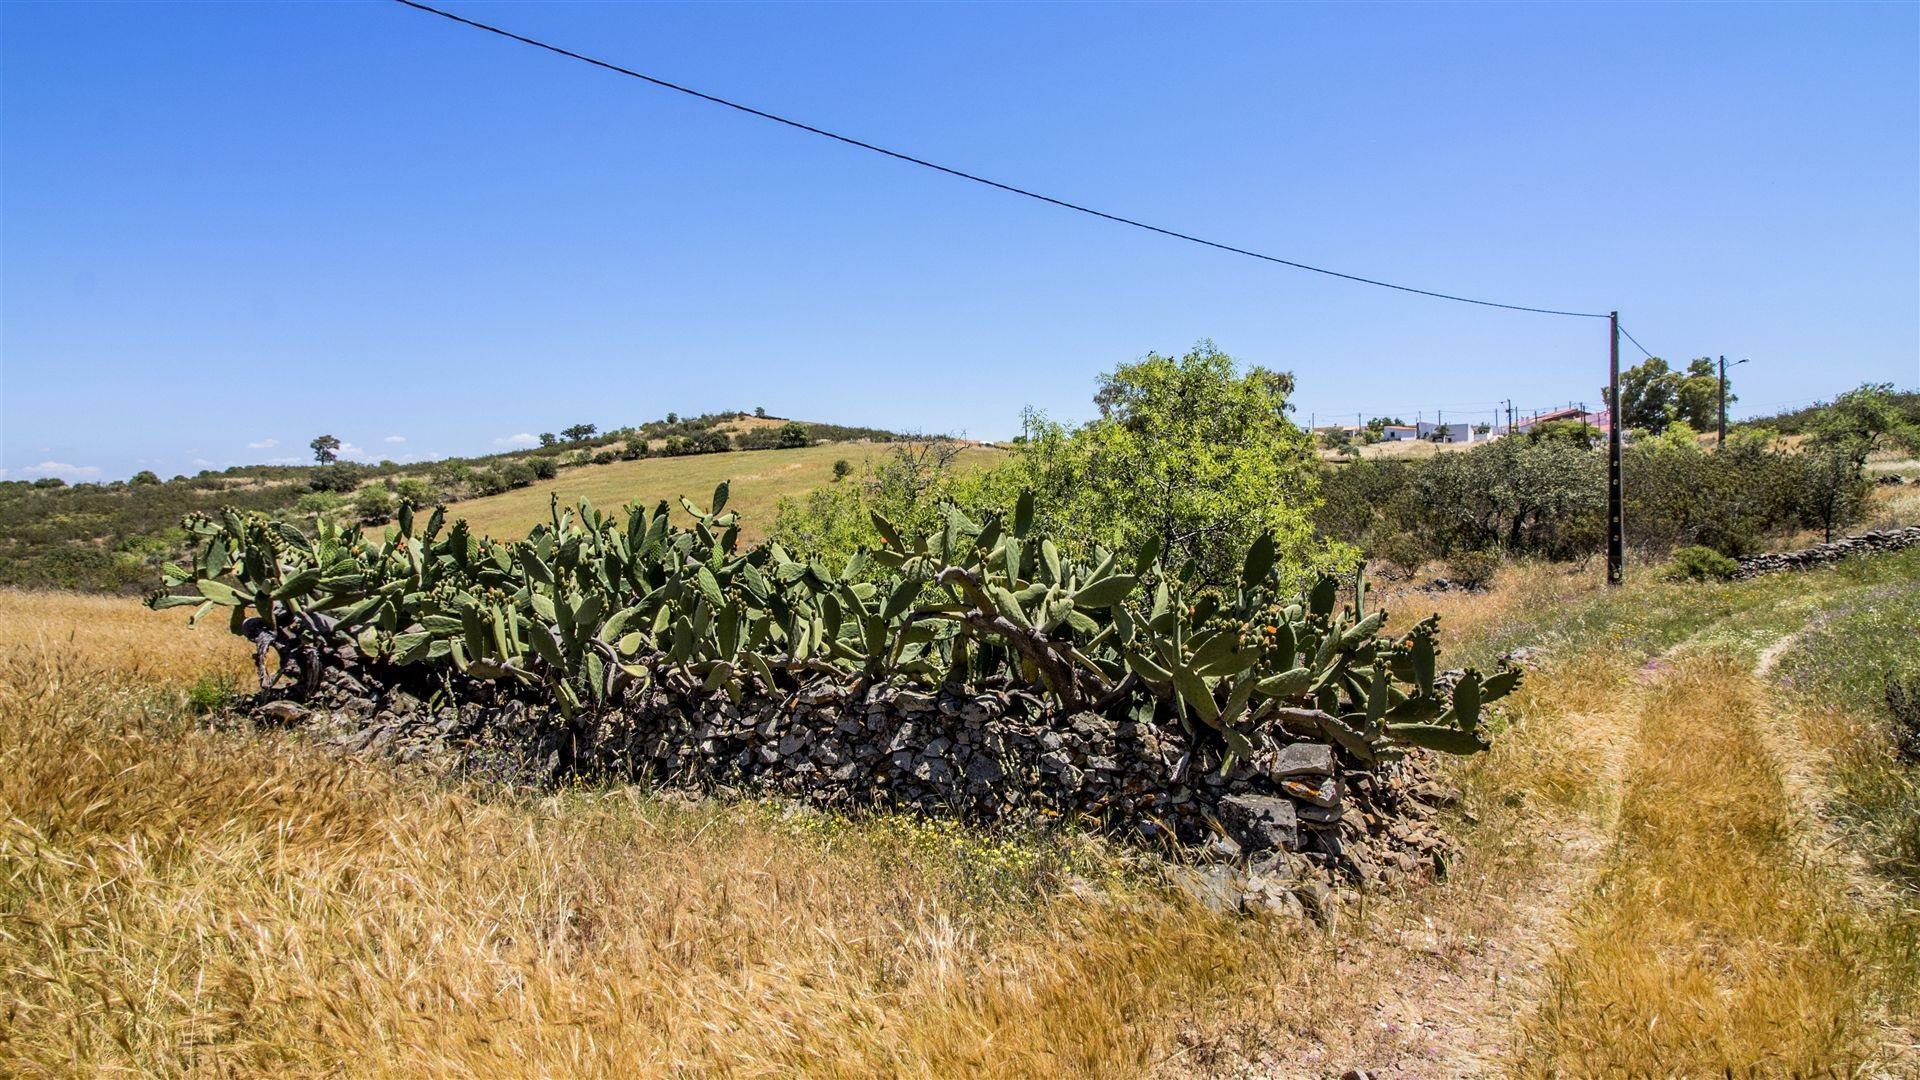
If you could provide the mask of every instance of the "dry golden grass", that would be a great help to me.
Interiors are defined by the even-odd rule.
[[[1393,1064],[1473,1072],[1502,1045],[1488,1015],[1517,1016],[1511,931],[1541,914],[1515,911],[1546,847],[1516,842],[1525,814],[1469,777],[1469,799],[1502,825],[1446,883],[1372,899],[1343,915],[1338,932],[1211,915],[1133,873],[1102,844],[1068,838],[979,838],[964,830],[880,815],[851,820],[757,804],[674,803],[629,788],[530,798],[485,797],[324,752],[293,737],[215,730],[187,717],[178,688],[206,664],[245,672],[245,650],[208,649],[225,631],[186,632],[125,602],[17,592],[0,596],[9,636],[0,664],[0,865],[0,1073],[366,1072],[533,1075],[722,1071],[735,1073],[1099,1075],[1233,1071],[1249,1061],[1285,1074]],[[1527,740],[1562,737],[1559,724],[1519,727],[1500,753],[1538,761]],[[1545,715],[1561,715],[1549,678],[1529,689]]]
[[[1571,920],[1568,942],[1557,956],[1519,1068],[1536,1075],[1846,1075],[1872,1062],[1875,935],[1845,896],[1835,869],[1815,858],[1761,731],[1763,697],[1745,662],[1703,654],[1684,658],[1643,698],[1618,823],[1598,880]]]
[[[1136,909],[1070,900],[1006,909],[964,886],[997,847],[929,839],[900,824],[825,830],[788,824],[758,807],[662,806],[628,791],[521,802],[480,800],[280,740],[194,728],[143,688],[44,655],[13,658],[0,704],[0,806],[5,813],[0,962],[8,977],[0,1072],[419,1072],[494,1076],[724,1069],[746,1073],[1124,1069],[1147,1069],[1172,1038],[1162,1009],[1191,1010],[1232,982],[1258,931],[1151,898]]]
[[[212,618],[196,628],[189,627],[183,610],[151,611],[133,599],[45,590],[0,589],[0,670],[10,670],[32,658],[56,654],[84,658],[88,667],[108,667],[122,680],[169,685],[193,681],[205,675],[237,679],[253,674],[251,649],[229,632],[225,617]]]
[[[13,591],[0,603],[0,1074],[192,1073],[1038,1075],[1339,1074],[1352,1067],[1425,1076],[1621,1069],[1673,1074],[1744,1062],[1766,1071],[1858,1061],[1866,980],[1823,870],[1793,852],[1764,754],[1740,740],[1758,691],[1718,668],[1688,666],[1655,689],[1642,686],[1632,654],[1563,650],[1500,709],[1504,729],[1493,753],[1456,765],[1468,854],[1446,880],[1349,905],[1332,930],[1211,915],[1159,886],[1105,844],[1071,836],[993,837],[896,816],[839,817],[755,802],[678,802],[624,787],[532,797],[473,792],[282,736],[212,728],[188,715],[180,688],[206,669],[244,676],[249,658],[219,625],[192,632],[126,602]],[[1485,595],[1431,597],[1458,629],[1501,627],[1533,606],[1589,586],[1581,575],[1523,568]]]

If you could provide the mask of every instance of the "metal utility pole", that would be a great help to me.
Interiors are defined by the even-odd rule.
[[[1619,385],[1619,355],[1620,333],[1618,312],[1610,312],[1610,358],[1608,452],[1609,483],[1608,496],[1607,579],[1609,586],[1617,586],[1623,583],[1624,565],[1623,491],[1622,474],[1622,415]]]
[[[1727,369],[1728,365],[1725,355],[1718,357],[1718,426],[1717,445],[1724,445],[1727,423]],[[1734,366],[1748,362],[1749,358],[1736,361]]]
[[[1726,429],[1726,358],[1721,354],[1718,358],[1718,402],[1717,447],[1724,444]]]

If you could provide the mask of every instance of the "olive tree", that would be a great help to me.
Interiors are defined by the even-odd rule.
[[[1311,437],[1288,417],[1292,376],[1253,365],[1243,368],[1207,340],[1177,358],[1152,353],[1103,375],[1095,399],[1101,417],[1073,430],[1030,414],[1024,441],[994,477],[1000,500],[1014,487],[1032,487],[1049,530],[1069,541],[1131,549],[1150,539],[1159,542],[1171,566],[1193,561],[1205,581],[1226,583],[1238,572],[1238,558],[1260,533],[1273,533],[1285,564],[1302,569],[1338,561],[1348,553],[1315,540],[1310,517],[1318,500],[1319,471]]]

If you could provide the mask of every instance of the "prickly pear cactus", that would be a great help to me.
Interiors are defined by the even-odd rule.
[[[1463,673],[1447,691],[1436,680],[1435,618],[1388,638],[1386,611],[1367,609],[1363,573],[1342,606],[1340,582],[1324,577],[1302,596],[1282,592],[1272,538],[1252,544],[1234,589],[1205,588],[1161,563],[1158,550],[1068,552],[1033,530],[1033,498],[1023,495],[1009,519],[948,510],[939,528],[910,537],[876,514],[882,546],[834,568],[771,544],[741,551],[739,522],[722,483],[704,508],[682,498],[693,526],[673,525],[666,506],[629,506],[623,516],[551,502],[549,521],[512,544],[480,537],[436,507],[423,525],[409,506],[378,542],[321,523],[312,538],[291,524],[231,511],[185,519],[195,545],[190,567],[169,566],[151,607],[194,606],[194,620],[226,607],[233,627],[308,675],[330,657],[349,655],[441,685],[448,679],[487,680],[506,692],[542,697],[568,716],[591,716],[654,684],[684,692],[797,692],[815,682],[1019,687],[1049,698],[1060,710],[1170,719],[1224,746],[1229,764],[1261,742],[1324,737],[1361,764],[1387,763],[1414,747],[1461,755],[1485,748],[1484,709],[1519,685],[1519,669]]]

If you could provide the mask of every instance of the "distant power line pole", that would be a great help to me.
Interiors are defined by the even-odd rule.
[[[1610,352],[1608,458],[1609,478],[1608,501],[1607,580],[1610,586],[1622,585],[1624,572],[1624,548],[1621,413],[1619,386],[1619,358],[1620,330],[1618,312],[1610,312]]]
[[[1717,445],[1724,445],[1727,423],[1727,364],[1725,355],[1718,357],[1718,394],[1719,398],[1718,409],[1718,426]],[[1735,366],[1748,362],[1747,358],[1735,362]]]

